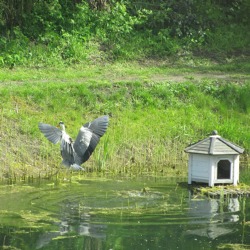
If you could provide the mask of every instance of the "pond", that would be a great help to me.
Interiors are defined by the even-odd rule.
[[[186,184],[186,179],[168,178],[148,178],[122,179],[89,178],[78,176],[65,181],[44,181],[29,183],[6,185],[0,185],[0,249],[38,249],[42,250],[53,249],[75,249],[97,250],[106,249],[134,249],[138,250],[153,249],[214,249],[230,244],[234,247],[240,244],[250,246],[250,198],[209,199],[192,195]]]

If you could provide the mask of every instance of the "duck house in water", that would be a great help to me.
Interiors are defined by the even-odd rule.
[[[188,173],[188,184],[195,182],[208,183],[209,186],[214,186],[214,184],[222,184],[226,183],[230,184],[237,185],[239,181],[239,154],[243,153],[244,149],[225,139],[218,135],[217,131],[213,131],[211,136],[189,146],[184,151],[189,154]]]

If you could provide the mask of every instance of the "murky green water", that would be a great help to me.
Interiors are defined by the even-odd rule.
[[[0,249],[54,249],[75,249],[114,249],[132,249],[137,250],[154,249],[214,249],[227,243],[234,244],[250,244],[250,198],[232,198],[224,200],[208,199],[201,199],[191,195],[185,184],[186,180],[163,178],[145,178],[133,180],[127,179],[116,180],[106,179],[86,179],[56,183],[52,181],[32,184],[0,185]]]

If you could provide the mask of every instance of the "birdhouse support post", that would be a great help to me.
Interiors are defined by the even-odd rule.
[[[209,168],[209,174],[208,179],[209,177],[208,184],[211,188],[212,187],[214,186],[214,181],[215,171],[214,162],[212,158],[210,156],[209,159],[210,164],[208,164],[212,167]]]
[[[188,169],[188,184],[192,184],[192,164],[193,158],[192,160],[193,156],[192,154],[189,154]]]
[[[239,155],[235,155],[234,160],[234,164],[233,162],[234,166],[234,167],[233,171],[234,169],[233,177],[234,175],[233,181],[233,185],[236,186],[237,186],[237,185],[239,182]]]

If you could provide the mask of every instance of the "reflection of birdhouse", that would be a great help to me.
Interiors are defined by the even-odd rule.
[[[239,214],[240,208],[240,202],[238,197],[231,197],[227,199],[222,202],[221,199],[192,199],[195,197],[191,196],[189,200],[189,208],[188,213],[191,218],[196,218],[196,220],[200,225],[199,227],[189,228],[191,229],[186,231],[186,235],[193,235],[197,236],[204,237],[214,240],[226,235],[233,234],[234,229],[227,226],[229,222],[239,222],[240,218]],[[195,220],[191,220],[193,224]]]
[[[239,180],[239,154],[243,153],[244,149],[238,146],[233,143],[226,140],[217,134],[217,131],[213,131],[212,135],[207,138],[202,140],[187,147],[184,152],[189,153],[188,176],[188,184],[192,184],[192,181],[206,183],[210,186],[214,186],[214,184],[230,183],[236,186]]]

